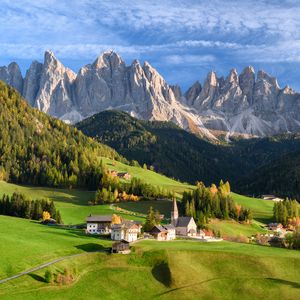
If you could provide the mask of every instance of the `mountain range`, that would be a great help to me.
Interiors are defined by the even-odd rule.
[[[246,67],[240,75],[234,68],[226,78],[217,76],[216,72],[210,72],[203,85],[197,81],[183,94],[180,87],[169,85],[163,77],[146,61],[141,65],[136,59],[128,67],[118,54],[112,51],[103,52],[93,63],[81,68],[77,74],[63,65],[54,55],[51,51],[46,51],[43,64],[34,60],[23,78],[19,67],[15,62],[0,68],[0,80],[16,88],[31,105],[46,113],[59,118],[69,123],[75,123],[98,112],[110,109],[122,110],[137,118],[145,120],[170,121],[191,132],[196,133],[211,140],[217,140],[221,137],[228,139],[234,136],[248,137],[263,137],[286,133],[300,132],[300,94],[289,87],[280,88],[275,78],[262,71],[255,72],[252,67]]]

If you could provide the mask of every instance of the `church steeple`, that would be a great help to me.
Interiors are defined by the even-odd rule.
[[[171,224],[176,227],[177,226],[178,218],[179,214],[178,216],[178,209],[176,199],[174,196],[173,201],[173,209],[171,213]]]

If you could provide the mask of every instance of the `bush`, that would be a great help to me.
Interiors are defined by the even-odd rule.
[[[47,270],[45,272],[45,277],[44,275],[45,279],[45,282],[48,283],[52,283],[53,279],[53,275],[51,271]]]

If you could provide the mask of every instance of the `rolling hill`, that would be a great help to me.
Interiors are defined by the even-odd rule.
[[[81,256],[70,258],[6,283],[0,285],[0,299],[76,299],[81,298],[100,299],[196,299],[215,299],[270,299],[296,299],[298,295],[300,286],[300,279],[298,270],[300,266],[300,257],[298,251],[227,242],[213,243],[202,243],[191,241],[160,242],[152,241],[142,241],[134,245],[134,251],[128,255],[112,255],[104,253],[93,253],[92,250],[100,250],[108,246],[110,242],[97,238],[84,236],[75,230],[67,230],[45,227],[29,221],[7,217],[0,217],[7,227],[11,227],[9,236],[0,231],[1,240],[6,242],[0,245],[1,253],[0,278],[14,274],[25,268],[35,266],[44,261],[48,261],[61,255],[77,254]],[[44,282],[45,270],[50,270],[57,273],[63,273],[65,268],[73,271],[75,277],[73,283],[64,285],[48,284]],[[23,252],[17,251],[12,245],[22,245]],[[20,240],[17,233],[21,230],[25,233]]]

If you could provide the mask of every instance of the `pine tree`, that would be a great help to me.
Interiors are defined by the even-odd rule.
[[[57,224],[63,224],[62,218],[59,210],[57,210],[56,213],[56,220]]]

